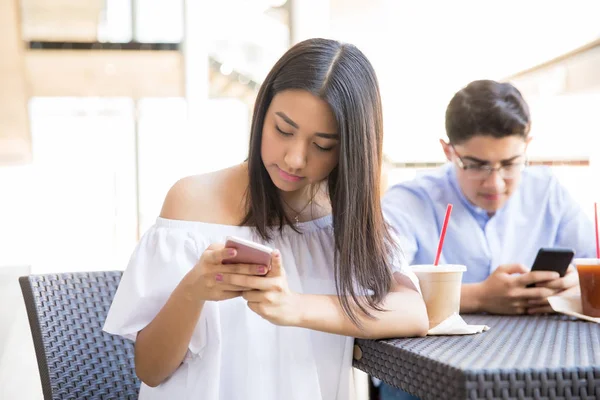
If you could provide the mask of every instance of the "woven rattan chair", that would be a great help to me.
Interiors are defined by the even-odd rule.
[[[45,400],[72,399],[137,399],[140,383],[135,373],[133,343],[118,336],[111,335],[102,331],[102,327],[121,277],[121,271],[107,272],[71,273],[26,276],[19,279],[26,307],[38,363],[44,397]]]

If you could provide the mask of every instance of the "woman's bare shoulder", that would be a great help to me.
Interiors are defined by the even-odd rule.
[[[238,166],[204,174],[194,175],[183,178],[176,182],[170,189],[164,201],[160,216],[168,219],[205,222],[212,223],[230,224],[239,218],[230,218],[233,216],[237,217],[236,209],[242,202],[247,184],[247,169]]]

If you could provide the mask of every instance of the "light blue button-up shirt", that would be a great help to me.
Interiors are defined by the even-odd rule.
[[[502,208],[490,218],[486,211],[471,204],[465,197],[459,187],[454,164],[447,164],[433,172],[419,177],[414,180],[400,183],[390,188],[383,198],[383,209],[386,217],[401,237],[402,250],[410,264],[430,264],[434,261],[439,236],[448,202],[454,205],[447,230],[440,263],[467,265],[467,271],[463,276],[463,283],[473,283],[485,280],[499,265],[519,262],[530,268],[540,247],[561,247],[574,249],[577,257],[595,257],[595,234],[592,220],[587,216],[547,167],[528,167],[523,171],[521,183]]]

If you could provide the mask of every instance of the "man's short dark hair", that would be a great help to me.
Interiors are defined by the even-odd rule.
[[[450,143],[457,144],[463,143],[475,136],[483,135],[499,138],[515,135],[527,137],[530,129],[530,115],[529,108],[518,89],[508,83],[501,83],[491,80],[478,80],[470,83],[455,94],[449,103],[446,112],[446,130]]]

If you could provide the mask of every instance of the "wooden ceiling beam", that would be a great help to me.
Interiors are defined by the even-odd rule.
[[[92,96],[140,98],[145,97],[184,97],[184,75],[182,54],[178,51],[69,50],[28,50],[25,55],[26,72],[31,88],[32,96],[68,96],[81,97]]]

